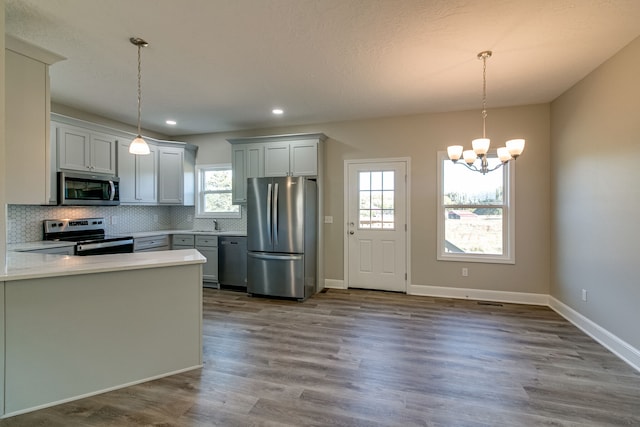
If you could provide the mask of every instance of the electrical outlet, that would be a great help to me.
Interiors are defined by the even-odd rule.
[[[110,219],[111,225],[117,225],[118,223],[118,217],[114,215],[115,216],[111,216]]]
[[[469,268],[463,267],[461,272],[463,277],[468,277],[469,274],[468,269]]]
[[[154,223],[158,223],[158,221],[159,219],[157,214],[154,214],[153,217],[153,221]]]
[[[588,298],[588,293],[586,289],[582,289],[581,296],[582,294],[582,301],[587,302]]]
[[[193,216],[191,215],[187,215],[187,222],[192,222],[193,220]]]

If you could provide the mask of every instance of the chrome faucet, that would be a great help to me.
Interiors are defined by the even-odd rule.
[[[214,225],[214,231],[218,231],[220,230],[219,228],[218,221],[215,219],[213,219]]]

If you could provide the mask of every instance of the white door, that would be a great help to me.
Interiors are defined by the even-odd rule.
[[[346,171],[348,192],[347,196],[346,259],[346,285],[350,288],[362,288],[406,292],[407,270],[407,187],[406,179],[407,161],[386,161],[360,163],[348,161]]]

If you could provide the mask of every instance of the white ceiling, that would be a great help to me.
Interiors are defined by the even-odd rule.
[[[5,0],[6,32],[69,58],[51,67],[52,101],[133,125],[137,114],[137,52],[128,37],[141,36],[151,44],[142,50],[143,127],[169,136],[421,113],[480,109],[482,88],[482,62],[475,57],[479,51],[494,50],[487,66],[488,108],[547,102],[553,100],[640,34],[640,0]],[[285,109],[285,115],[275,118],[270,112],[275,106]],[[170,117],[179,122],[173,129],[163,122]]]

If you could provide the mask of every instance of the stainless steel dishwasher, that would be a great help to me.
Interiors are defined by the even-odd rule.
[[[246,237],[240,236],[219,236],[218,241],[218,251],[219,249],[218,259],[219,263],[218,268],[218,278],[220,285],[222,285],[247,288],[247,241]]]

